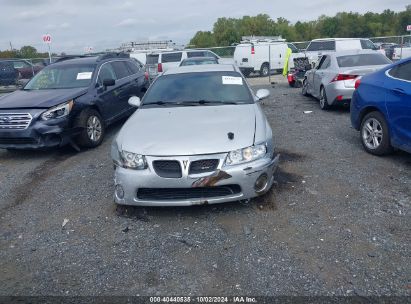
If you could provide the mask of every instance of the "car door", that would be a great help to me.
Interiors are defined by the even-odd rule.
[[[315,90],[315,85],[316,73],[319,68],[322,64],[325,59],[325,56],[322,56],[317,62],[313,69],[312,69],[307,73],[308,91],[311,94],[316,97],[318,96],[318,95]]]
[[[127,60],[118,60],[111,62],[117,78],[116,85],[117,98],[118,106],[118,114],[120,115],[127,111],[131,107],[128,103],[128,99],[133,95],[134,91],[134,78],[132,74],[127,65]]]
[[[386,73],[387,77],[384,83],[386,108],[388,113],[389,122],[389,126],[391,133],[391,138],[397,147],[401,148],[410,152],[411,154],[411,61],[408,61],[393,68]]]
[[[111,62],[107,62],[102,64],[99,70],[96,82],[99,107],[102,113],[103,117],[105,121],[109,121],[115,118],[118,114],[121,108],[118,98],[119,90],[118,91],[117,77]],[[112,79],[117,83],[113,86],[104,87],[103,82],[106,79]]]
[[[326,71],[330,64],[330,56],[328,55],[323,55],[323,56],[320,61],[319,64],[314,73],[313,79],[314,93],[315,96],[319,96],[320,92],[320,89],[323,82],[324,77],[326,77]]]
[[[143,68],[142,64],[136,61],[127,61],[126,63],[129,70],[130,71],[132,80],[131,85],[130,94],[133,96],[137,96],[141,98],[142,98],[145,92],[146,88],[146,83],[145,72]]]

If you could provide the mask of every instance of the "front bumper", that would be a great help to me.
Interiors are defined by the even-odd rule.
[[[115,182],[116,190],[114,195],[114,199],[117,204],[125,205],[146,206],[183,206],[212,204],[249,199],[266,193],[272,186],[274,179],[273,174],[278,166],[279,160],[279,155],[274,155],[252,162],[234,166],[222,167],[226,154],[212,156],[220,158],[220,164],[216,171],[209,173],[193,175],[185,174],[180,178],[163,178],[157,175],[151,165],[153,159],[147,156],[148,168],[144,170],[132,170],[119,167],[115,167]],[[227,186],[232,185],[239,186],[240,191],[228,195],[211,197],[152,199],[142,199],[138,197],[138,190],[144,188],[159,189],[191,189],[201,187],[214,187]],[[258,178],[264,174],[268,177],[265,185],[260,191],[256,191],[254,186]],[[170,157],[166,159],[177,160],[182,163],[188,157]],[[205,156],[195,156],[195,160],[210,158],[210,154]],[[121,189],[120,196],[118,189]]]
[[[0,113],[26,113],[30,114],[32,118],[28,125],[25,129],[15,129],[0,127],[0,148],[7,149],[36,149],[57,147],[65,145],[70,142],[71,137],[80,132],[80,130],[70,129],[69,126],[69,120],[67,117],[48,121],[43,121],[38,119],[41,114],[44,110],[34,109],[36,110],[1,110]]]

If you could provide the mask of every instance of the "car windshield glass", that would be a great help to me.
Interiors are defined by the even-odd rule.
[[[76,65],[52,65],[45,68],[41,71],[25,86],[24,90],[31,90],[54,89],[62,89],[75,88],[86,87],[90,85],[93,74],[95,69],[95,65]]]
[[[203,60],[184,60],[181,65],[183,66],[194,65],[214,64],[217,64],[217,61],[213,59],[205,59]]]
[[[158,62],[159,55],[157,54],[155,55],[147,55],[146,60],[146,64],[157,64]]]
[[[325,51],[323,50],[330,51],[335,51],[335,41],[312,41],[306,50],[307,51]]]
[[[203,72],[201,73],[187,73],[168,75],[162,76],[155,81],[143,100],[143,106],[151,105],[161,103],[163,106],[169,104],[191,105],[196,102],[200,104],[208,104],[247,103],[253,103],[253,99],[247,86],[240,74],[236,72]]]
[[[351,55],[341,56],[337,57],[338,66],[341,67],[349,67],[362,66],[383,65],[390,64],[391,62],[387,57],[379,53],[374,53],[376,54],[361,54]]]

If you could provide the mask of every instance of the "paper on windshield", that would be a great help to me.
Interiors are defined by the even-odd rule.
[[[222,83],[225,85],[243,85],[242,77],[226,76],[222,76]]]
[[[81,72],[77,74],[77,78],[76,79],[78,80],[91,79],[92,75],[92,72]]]

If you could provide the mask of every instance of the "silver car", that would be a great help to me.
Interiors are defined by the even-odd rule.
[[[137,97],[131,97],[129,103],[139,108],[123,126],[112,145],[112,156],[115,166],[115,202],[123,205],[156,206],[181,206],[220,203],[248,199],[266,193],[273,185],[273,174],[278,164],[279,156],[274,151],[272,131],[260,105],[259,101],[269,96],[269,91],[264,89],[258,90],[255,95],[238,69],[232,65],[186,66],[169,70],[158,77],[147,92],[142,101]]]
[[[379,52],[363,50],[361,51],[347,51],[324,55],[320,58],[314,68],[306,72],[303,82],[302,94],[306,96],[311,95],[319,100],[321,109],[326,110],[331,106],[337,104],[348,104],[350,101],[355,88],[356,81],[365,75],[378,70],[391,63],[389,59]]]

